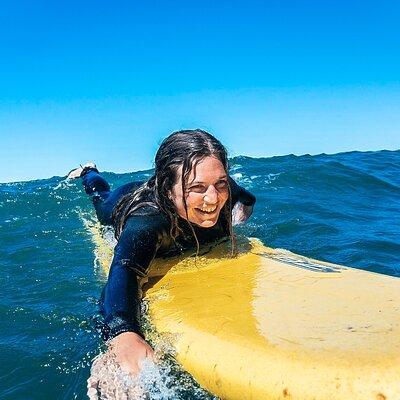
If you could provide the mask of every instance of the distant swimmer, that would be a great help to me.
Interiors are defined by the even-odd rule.
[[[153,359],[153,350],[145,340],[140,325],[140,293],[139,280],[147,275],[151,263],[154,258],[177,255],[188,249],[197,249],[202,245],[227,237],[234,243],[233,225],[247,220],[252,213],[255,202],[255,196],[236,183],[228,174],[228,161],[226,149],[214,136],[200,129],[176,131],[163,140],[156,154],[154,175],[145,182],[132,182],[111,191],[108,182],[100,175],[95,163],[89,163],[72,170],[68,175],[69,179],[81,178],[86,193],[91,197],[99,222],[104,225],[110,225],[114,227],[117,242],[107,282],[101,296],[101,311],[104,317],[104,336],[107,341],[109,351],[124,370],[136,375],[139,370],[140,361],[147,357]]]

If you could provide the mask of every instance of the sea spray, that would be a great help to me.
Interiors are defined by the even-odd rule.
[[[156,363],[147,358],[141,361],[140,366],[140,372],[136,377],[122,370],[112,353],[108,352],[101,353],[93,360],[90,377],[87,382],[88,396],[90,400],[183,400],[191,399],[204,400],[216,400],[217,398],[208,393],[199,386],[190,375],[181,370],[172,357],[165,354],[161,348],[155,346],[155,353]]]

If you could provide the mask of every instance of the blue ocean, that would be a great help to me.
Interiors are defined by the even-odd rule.
[[[102,350],[94,316],[98,313],[97,301],[105,279],[99,270],[94,253],[95,246],[85,224],[85,218],[95,218],[92,206],[78,181],[66,181],[62,176],[26,182],[0,184],[1,299],[0,304],[0,399],[24,400],[29,399],[87,399],[86,381],[90,373],[91,360]],[[400,151],[377,151],[297,156],[291,155],[267,158],[253,158],[242,156],[231,159],[231,176],[240,184],[256,195],[257,201],[253,216],[245,225],[237,227],[238,234],[259,238],[267,246],[286,249],[309,257],[366,270],[400,277]],[[214,398],[200,389],[184,375],[169,369],[170,376],[161,378],[164,389],[153,398],[188,399],[209,399]],[[127,174],[103,173],[113,187],[135,180],[147,179],[152,171],[143,171]]]

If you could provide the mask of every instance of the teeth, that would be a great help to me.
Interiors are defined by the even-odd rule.
[[[215,211],[217,207],[210,207],[206,208],[201,208],[201,211],[210,213]]]

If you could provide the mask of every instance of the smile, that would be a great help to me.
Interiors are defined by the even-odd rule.
[[[215,212],[217,208],[217,206],[213,206],[215,207],[206,207],[198,208],[198,210],[204,213],[211,214]]]

